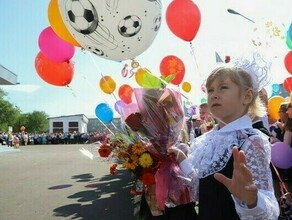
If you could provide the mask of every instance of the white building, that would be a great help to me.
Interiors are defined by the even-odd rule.
[[[75,115],[70,115],[66,116],[52,117],[48,118],[49,122],[49,131],[50,133],[67,132],[72,132],[74,131],[82,133],[86,133],[87,131],[88,118],[83,114],[79,114]]]
[[[17,84],[17,75],[7,69],[1,65],[0,66],[0,85],[13,85]]]

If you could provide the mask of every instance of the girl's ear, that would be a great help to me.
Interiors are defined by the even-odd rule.
[[[251,103],[254,97],[254,95],[255,95],[253,90],[251,89],[249,89],[245,91],[245,93],[243,103],[245,105],[247,105]]]

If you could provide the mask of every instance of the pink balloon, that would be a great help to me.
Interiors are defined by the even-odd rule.
[[[39,47],[42,53],[50,60],[56,62],[65,62],[69,60],[74,56],[75,50],[74,46],[68,43],[63,40],[58,36],[55,33],[51,27],[46,27],[41,33],[38,40]]]

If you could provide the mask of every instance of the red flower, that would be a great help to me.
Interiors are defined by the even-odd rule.
[[[116,173],[117,169],[115,168],[117,168],[117,164],[113,164],[110,168],[110,174],[113,175]]]
[[[101,145],[101,146],[98,151],[98,153],[99,153],[101,157],[108,157],[111,153],[112,152],[109,145],[108,144],[105,144]]]
[[[131,114],[126,118],[125,123],[134,131],[141,131],[143,129],[142,118],[142,117],[140,113],[133,113]]]
[[[151,173],[147,173],[149,172],[145,173],[142,175],[142,180],[143,184],[147,186],[150,185],[155,184],[155,179],[153,174]]]

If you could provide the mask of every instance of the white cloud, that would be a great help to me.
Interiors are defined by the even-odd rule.
[[[12,85],[14,86],[9,85],[1,86],[1,88],[5,91],[21,92],[24,93],[33,93],[39,89],[40,89],[41,86],[37,85],[24,85],[18,84],[20,85]]]

